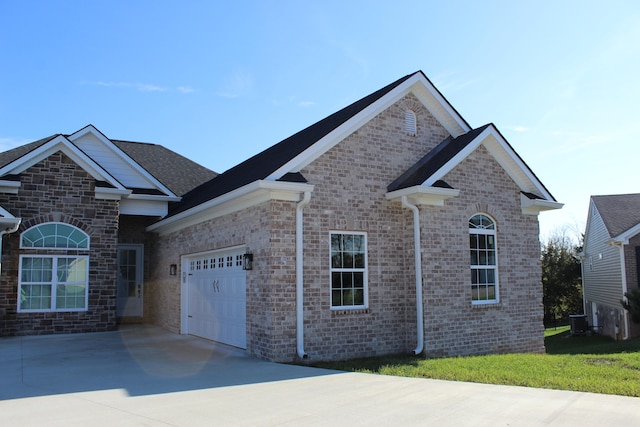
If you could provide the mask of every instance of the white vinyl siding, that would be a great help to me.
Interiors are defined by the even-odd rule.
[[[585,255],[583,273],[584,292],[586,300],[603,304],[613,307],[619,307],[622,296],[622,272],[620,248],[606,243],[610,238],[603,221],[597,210],[592,204],[588,230],[586,230]]]

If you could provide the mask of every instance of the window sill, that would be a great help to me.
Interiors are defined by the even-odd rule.
[[[361,314],[369,314],[370,312],[369,308],[332,308],[331,311],[332,316],[358,315]]]

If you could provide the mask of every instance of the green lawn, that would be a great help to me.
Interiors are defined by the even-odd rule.
[[[314,366],[332,369],[401,376],[545,388],[580,391],[640,397],[640,339],[617,342],[601,336],[571,336],[566,326],[560,328],[547,330],[545,336],[546,354],[509,354],[433,359],[426,359],[404,355],[389,356],[328,363],[319,363]]]

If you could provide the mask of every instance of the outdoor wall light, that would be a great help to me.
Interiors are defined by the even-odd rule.
[[[243,255],[243,270],[252,270],[253,268],[253,254],[249,252],[248,252]]]
[[[177,265],[175,264],[171,264],[170,267],[169,274],[173,276],[175,276],[177,273]]]

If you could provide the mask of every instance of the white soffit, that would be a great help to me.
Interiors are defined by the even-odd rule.
[[[459,190],[455,189],[436,187],[414,186],[386,193],[385,197],[390,200],[402,199],[405,195],[413,205],[420,205],[444,206],[444,201],[448,199],[459,195]]]
[[[153,231],[163,235],[178,231],[186,227],[193,225],[254,206],[269,200],[281,200],[297,202],[301,200],[300,193],[312,192],[314,188],[312,184],[260,180],[251,183],[225,194],[158,222],[147,227],[147,231]]]

